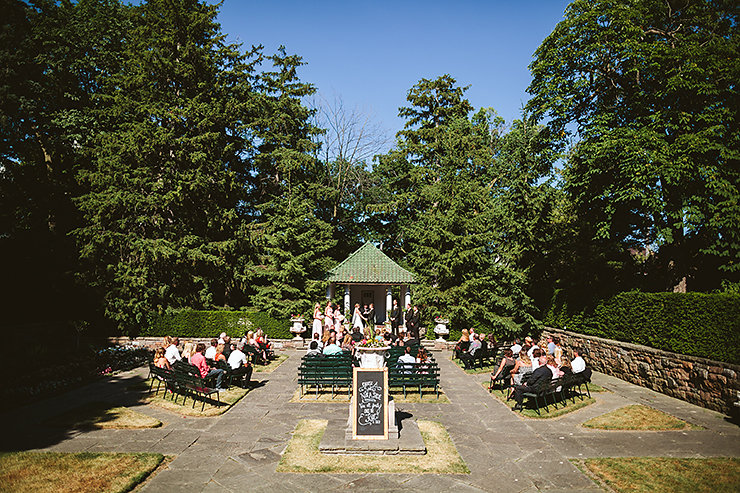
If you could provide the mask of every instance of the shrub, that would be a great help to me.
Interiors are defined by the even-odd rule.
[[[561,292],[556,292],[545,318],[545,323],[551,326],[594,336],[645,345],[654,348],[726,362],[740,364],[740,295],[727,293],[708,294],[700,293],[652,293],[630,292],[620,293],[591,307],[572,308],[566,296]]]
[[[225,332],[233,338],[241,337],[245,331],[261,328],[269,338],[276,338],[281,339],[292,338],[289,321],[281,322],[262,312],[248,311],[228,311],[224,310],[212,311],[183,310],[157,316],[151,326],[143,329],[140,336],[161,337],[168,335],[197,338],[210,338],[218,336],[221,332]]]

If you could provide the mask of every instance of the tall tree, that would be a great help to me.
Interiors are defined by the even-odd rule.
[[[122,328],[131,331],[145,323],[154,312],[176,307],[201,307],[224,304],[232,277],[230,270],[240,227],[237,209],[244,196],[244,186],[240,179],[249,174],[244,159],[251,154],[250,128],[254,116],[252,52],[243,54],[238,46],[225,44],[215,20],[218,8],[195,0],[151,0],[131,9],[133,28],[128,32],[122,49],[122,70],[106,79],[103,110],[114,117],[107,128],[99,130],[87,150],[93,162],[78,174],[87,191],[75,201],[84,215],[84,224],[74,232],[86,263],[85,280],[105,293],[105,313]]]
[[[721,0],[695,2],[686,0],[576,0],[567,8],[564,19],[538,49],[531,67],[533,80],[529,90],[533,97],[528,105],[538,118],[547,118],[549,130],[564,137],[574,127],[577,136],[564,174],[566,189],[576,205],[577,214],[596,226],[596,236],[619,242],[625,247],[658,245],[669,289],[682,290],[695,279],[697,288],[710,287],[719,283],[718,268],[735,277],[740,273],[740,175],[737,81],[740,77],[738,13],[734,2]]]

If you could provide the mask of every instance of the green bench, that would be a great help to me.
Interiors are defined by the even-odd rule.
[[[344,355],[333,355],[331,356],[308,356],[303,358],[298,370],[298,383],[300,387],[300,396],[302,397],[304,393],[304,389],[312,386],[316,388],[316,392],[317,398],[322,388],[327,387],[331,387],[332,399],[336,392],[337,387],[347,387],[349,396],[351,393],[353,375],[352,358]]]
[[[399,362],[388,366],[389,376],[389,389],[401,387],[405,398],[407,394],[407,388],[411,388],[418,389],[420,397],[422,397],[423,388],[432,388],[439,399],[439,387],[440,373],[439,368],[436,362],[418,363],[407,363]]]

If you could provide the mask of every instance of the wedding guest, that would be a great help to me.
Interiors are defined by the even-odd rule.
[[[215,356],[216,352],[216,347],[218,344],[218,339],[214,338],[210,340],[210,345],[206,351],[205,352],[205,358],[208,359],[213,360]]]
[[[193,353],[194,353],[195,347],[194,343],[191,341],[186,341],[184,345],[184,348],[182,354],[182,359],[187,362],[190,363],[190,359]]]
[[[202,378],[207,379],[212,377],[216,378],[215,388],[220,390],[224,372],[222,369],[210,368],[206,362],[205,354],[205,344],[199,342],[196,347],[196,353],[191,358],[191,364],[197,367]]]
[[[163,347],[159,347],[155,350],[154,361],[154,365],[159,368],[170,370],[172,369],[170,364],[165,355],[165,350]]]
[[[178,349],[179,341],[179,337],[174,337],[166,336],[165,339],[165,356],[170,365],[174,365],[175,362],[181,360],[182,358]]]
[[[312,338],[316,339],[314,336],[318,334],[320,336],[322,333],[322,323],[323,315],[321,311],[321,306],[317,301],[314,306],[313,318],[312,333]]]

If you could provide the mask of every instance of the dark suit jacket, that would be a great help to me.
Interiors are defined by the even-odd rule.
[[[399,323],[400,321],[400,307],[396,306],[392,308],[390,316],[392,320],[393,319],[394,319],[394,323]]]
[[[414,327],[418,327],[418,326],[420,322],[420,311],[415,311],[417,312],[413,312],[411,317],[410,324]]]
[[[375,313],[374,309],[370,309],[366,317],[367,319],[367,323],[370,325],[374,326],[376,323],[375,317]]]
[[[413,311],[412,309],[408,309],[405,314],[405,319],[407,328],[413,316]]]
[[[532,374],[527,381],[526,384],[527,387],[533,388],[540,384],[544,380],[551,380],[553,375],[551,370],[545,365],[543,365],[534,370]]]

